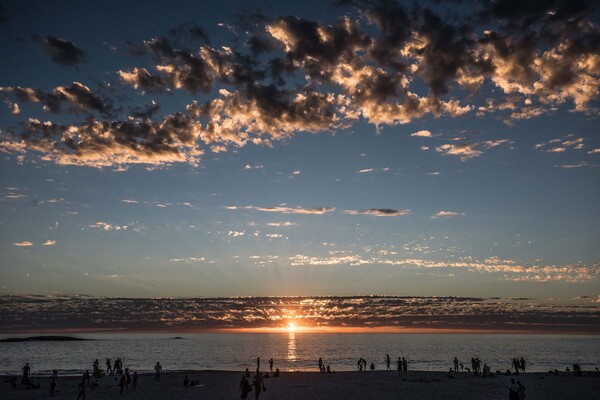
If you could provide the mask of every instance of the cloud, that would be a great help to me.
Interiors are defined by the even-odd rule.
[[[276,227],[285,227],[296,226],[297,224],[293,222],[287,221],[283,221],[285,222],[277,222],[267,223],[267,226]]]
[[[432,137],[432,133],[430,131],[426,130],[421,130],[413,133],[412,132],[410,136],[415,137]]]
[[[56,113],[60,113],[64,111],[64,104],[68,105],[66,111],[71,113],[92,112],[97,112],[103,115],[110,115],[113,109],[112,102],[96,94],[87,86],[79,82],[74,82],[69,86],[59,86],[55,88],[50,92],[46,92],[30,88],[12,87],[0,87],[0,91],[24,102],[41,103],[45,111]]]
[[[454,217],[467,215],[465,213],[449,211],[439,211],[439,212],[432,216],[430,217],[433,219],[445,218],[449,218]]]
[[[28,241],[23,241],[19,242],[14,242],[13,245],[19,247],[29,247],[33,246],[33,243]]]
[[[270,207],[262,207],[246,206],[245,209],[251,209],[264,212],[271,212],[287,214],[306,214],[321,215],[335,211],[335,208],[329,207],[304,208],[298,207],[295,208],[282,206]]]
[[[2,151],[14,154],[21,162],[26,152],[36,153],[43,160],[59,164],[114,167],[130,164],[166,165],[185,162],[197,167],[205,150],[220,152],[250,144],[271,146],[300,132],[334,132],[362,121],[376,126],[404,124],[427,117],[458,117],[475,112],[479,115],[497,113],[507,124],[570,107],[570,111],[593,115],[600,95],[600,28],[593,22],[594,10],[583,1],[572,7],[559,7],[553,2],[523,6],[509,0],[480,3],[470,11],[456,13],[456,18],[446,18],[434,7],[414,5],[408,7],[396,2],[355,1],[354,10],[328,24],[294,16],[271,18],[263,16],[241,30],[221,23],[235,32],[235,42],[209,46],[205,29],[192,23],[175,26],[167,36],[155,36],[143,42],[143,48],[135,49],[137,56],[148,58],[145,63],[116,71],[120,81],[115,85],[105,85],[101,96],[79,81],[47,91],[34,88],[3,88],[4,94],[10,96],[13,110],[20,110],[22,132],[11,127],[10,134],[2,136]],[[181,92],[199,99],[179,111],[155,119],[160,107],[156,103],[134,108],[122,106],[132,87],[139,99],[148,92],[172,94]],[[72,66],[85,60],[86,54],[70,41],[50,36],[38,40],[56,62]],[[436,151],[466,160],[481,156],[485,150],[509,141],[494,141],[436,146]],[[79,123],[70,118],[40,123],[37,115],[25,115],[15,101],[41,103],[49,113],[87,114]],[[557,153],[564,149],[583,149],[583,142],[553,147]],[[423,130],[410,134],[417,137],[432,137],[431,131]],[[522,14],[510,11],[512,3]],[[123,109],[131,109],[131,115],[123,115]],[[189,48],[181,42],[194,43]]]
[[[357,211],[355,210],[346,210],[345,213],[351,215],[370,215],[380,217],[388,217],[405,216],[411,214],[410,210],[385,209],[371,208],[371,209]]]
[[[97,229],[104,231],[126,231],[131,228],[135,225],[133,222],[125,225],[120,225],[107,223],[105,222],[100,221],[88,226],[88,228]],[[139,231],[139,228],[134,228],[133,231]]]
[[[42,47],[55,63],[65,66],[72,66],[84,62],[87,57],[86,53],[69,40],[52,36],[49,36],[40,40]]]
[[[229,231],[228,234],[229,237],[240,237],[245,235],[245,231]]]
[[[51,246],[56,244],[56,241],[54,240],[47,240],[41,245],[44,246]]]
[[[559,168],[569,169],[585,167],[589,166],[589,164],[585,162],[579,162],[581,163],[574,164],[570,164],[554,165],[554,167]]]
[[[572,150],[582,150],[586,147],[585,143],[585,139],[582,137],[577,137],[573,134],[569,134],[561,138],[557,138],[546,141],[534,145],[534,149],[544,152],[549,153],[563,153]],[[591,154],[590,152],[587,153]]]
[[[482,155],[484,149],[489,149],[508,144],[512,144],[512,141],[501,139],[502,140],[476,142],[472,143],[454,144],[446,144],[435,147],[435,150],[445,155],[451,155],[458,156],[463,161],[478,157]]]
[[[197,146],[196,142],[200,134],[200,124],[191,118],[182,114],[168,115],[160,122],[128,120],[124,121],[101,121],[91,118],[81,125],[61,125],[50,121],[42,122],[36,119],[31,119],[25,124],[21,142],[0,142],[0,150],[12,153],[22,152],[27,148],[41,154],[42,160],[55,162],[60,165],[76,165],[89,166],[98,168],[126,164],[144,164],[157,165],[184,162],[194,165],[198,164],[200,155],[204,153]]]
[[[6,332],[35,332],[53,330],[103,331],[109,329],[136,331],[147,329],[158,331],[184,331],[208,329],[253,328],[280,328],[287,325],[290,315],[307,326],[324,328],[355,327],[380,327],[440,329],[463,329],[509,331],[536,330],[540,332],[570,332],[598,334],[598,326],[594,320],[598,308],[592,301],[586,305],[577,300],[541,301],[520,298],[514,299],[506,298],[390,296],[272,296],[266,302],[264,297],[194,298],[121,298],[56,295],[2,295],[0,299],[5,305],[0,311],[0,318],[7,323],[2,326]],[[250,261],[257,266],[278,265],[281,261],[273,256],[256,255]],[[54,319],[50,322],[44,316],[48,309],[53,310]],[[116,279],[120,275],[103,275],[100,279]],[[189,262],[184,258],[174,258],[171,262]],[[97,311],[93,313],[80,313],[81,309]]]

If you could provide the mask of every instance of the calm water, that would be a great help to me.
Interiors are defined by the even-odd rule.
[[[99,358],[101,367],[105,367],[105,359],[121,357],[125,367],[142,372],[151,370],[158,360],[165,371],[192,369],[237,370],[255,369],[257,356],[261,356],[261,368],[266,370],[270,356],[274,358],[275,366],[283,370],[315,370],[319,356],[335,370],[354,370],[359,356],[375,363],[377,369],[385,369],[385,354],[389,353],[392,361],[403,355],[409,362],[409,369],[447,371],[455,355],[470,368],[470,357],[478,357],[494,371],[509,369],[511,357],[525,357],[529,371],[547,371],[554,368],[563,369],[569,364],[579,363],[584,370],[600,366],[600,336],[461,334],[392,334],[358,333],[328,334],[306,333],[205,333],[201,334],[84,334],[76,336],[99,339],[94,341],[60,342],[0,343],[0,373],[18,374],[25,363],[29,361],[33,374],[48,374],[54,367],[62,374],[78,374],[85,369],[92,369],[93,360]],[[177,335],[184,339],[172,339]]]

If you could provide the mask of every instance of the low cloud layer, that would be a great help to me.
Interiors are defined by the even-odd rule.
[[[567,305],[532,299],[491,299],[460,297],[407,297],[385,296],[321,297],[275,297],[195,298],[190,299],[162,298],[149,299],[101,298],[82,296],[16,296],[0,295],[0,318],[4,332],[14,332],[52,330],[165,330],[262,328],[286,326],[290,318],[300,325],[314,327],[389,327],[404,328],[496,330],[502,331],[525,330],[544,332],[573,332],[598,333],[599,326],[593,321],[598,313],[598,307],[591,298],[586,304]]]
[[[110,95],[96,95],[86,83],[59,84],[51,92],[33,88],[5,87],[2,91],[15,116],[24,117],[19,126],[4,127],[1,150],[23,157],[30,152],[55,163],[98,167],[140,163],[145,164],[198,163],[205,150],[222,151],[250,143],[270,146],[299,132],[331,132],[364,121],[376,126],[403,124],[427,117],[448,118],[471,114],[497,114],[508,123],[565,109],[582,114],[598,113],[594,105],[600,94],[600,32],[592,2],[543,1],[524,7],[513,1],[469,2],[470,14],[456,10],[452,19],[443,17],[446,10],[396,2],[355,1],[339,2],[337,21],[325,23],[296,16],[262,16],[258,19],[242,18],[245,29],[228,25],[236,34],[236,42],[209,45],[205,29],[194,24],[184,24],[137,44],[129,42],[137,57],[146,58],[139,66],[113,70],[120,81],[110,85]],[[179,112],[158,116],[159,103],[146,107],[122,104],[133,89],[141,98],[146,92],[176,94],[182,92],[195,99]],[[55,62],[69,67],[86,61],[86,53],[69,40],[50,36],[38,41]],[[434,148],[440,153],[468,160],[505,141],[496,142],[448,143]],[[85,121],[67,123],[57,116],[43,122],[24,113],[18,102],[40,103],[51,114],[69,113],[86,114]],[[432,133],[422,129],[411,136],[430,137]],[[181,45],[182,37],[194,45]]]

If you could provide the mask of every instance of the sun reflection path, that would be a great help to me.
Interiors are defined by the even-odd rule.
[[[287,360],[291,362],[297,362],[297,353],[295,336],[295,332],[290,330],[289,333],[288,339],[288,343]]]

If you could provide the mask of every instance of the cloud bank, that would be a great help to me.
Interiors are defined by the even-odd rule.
[[[17,126],[5,127],[0,146],[2,151],[23,157],[32,151],[44,160],[61,164],[100,167],[128,164],[158,164],[187,163],[197,166],[205,150],[218,151],[253,144],[270,146],[299,132],[319,133],[346,128],[362,120],[377,127],[407,123],[429,117],[457,117],[472,113],[479,115],[495,113],[508,122],[539,116],[564,108],[583,114],[598,113],[593,104],[600,94],[600,30],[591,1],[552,1],[523,5],[512,0],[469,2],[469,14],[463,9],[452,9],[454,18],[443,18],[447,10],[391,1],[339,1],[339,18],[330,24],[297,16],[250,17],[242,18],[245,29],[230,26],[236,33],[236,42],[210,46],[204,28],[186,23],[170,30],[165,36],[152,37],[139,44],[135,56],[145,58],[146,64],[113,71],[120,77],[107,95],[99,96],[84,83],[60,84],[49,92],[34,88],[5,87],[2,91],[16,115],[26,118]],[[123,94],[133,90],[140,98],[147,92],[190,95],[195,99],[179,112],[158,116],[159,103],[145,108],[126,106]],[[86,53],[66,39],[49,36],[38,41],[55,62],[69,67],[86,60]],[[436,147],[436,152],[465,160],[477,157],[496,142],[450,143]],[[64,122],[59,118],[43,122],[26,114],[15,101],[39,103],[47,113],[86,114],[83,122]],[[180,44],[182,36],[191,39],[197,47],[187,47]],[[420,130],[412,136],[430,137],[430,131]]]

